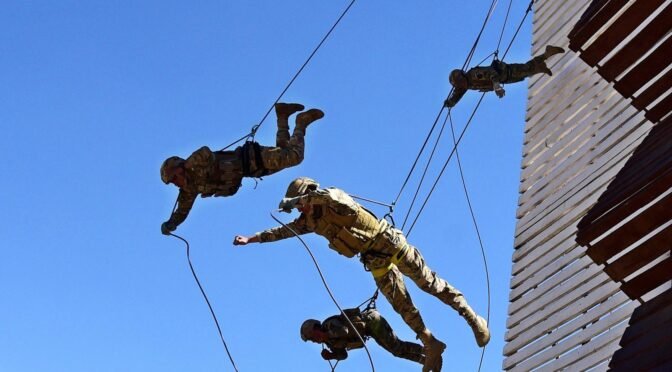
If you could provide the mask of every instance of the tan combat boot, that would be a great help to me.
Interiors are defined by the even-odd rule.
[[[296,112],[304,110],[304,106],[300,104],[294,103],[276,103],[275,106],[276,115],[279,117],[283,117],[287,118]]]
[[[442,367],[442,354],[446,347],[446,345],[442,342],[437,339],[427,330],[424,334],[420,335],[421,340],[424,346],[425,362],[422,371],[425,372],[440,372]]]
[[[321,110],[317,109],[311,109],[301,113],[296,117],[296,128],[299,129],[305,130],[306,127],[313,122],[322,118],[324,114]]]
[[[479,347],[484,347],[489,342],[490,338],[490,332],[487,326],[487,323],[485,319],[478,315],[469,307],[462,316],[463,316],[469,325],[471,327]]]
[[[546,58],[548,58],[556,54],[564,53],[565,51],[563,48],[551,45],[547,45],[545,49],[544,56]]]

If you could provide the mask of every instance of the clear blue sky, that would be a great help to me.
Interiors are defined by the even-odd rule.
[[[4,158],[0,218],[2,257],[0,261],[0,371],[231,371],[210,315],[187,266],[184,243],[160,234],[160,225],[170,213],[178,190],[159,181],[159,165],[168,155],[187,156],[203,144],[217,150],[241,136],[257,123],[349,1],[280,1],[66,1],[5,1],[0,14],[0,150]],[[299,340],[299,326],[305,318],[323,318],[336,313],[304,248],[295,239],[272,244],[232,247],[233,235],[256,232],[276,225],[269,215],[294,177],[309,176],[357,195],[392,202],[448,91],[448,72],[463,63],[490,2],[454,1],[391,2],[361,0],[353,8],[282,100],[324,109],[326,117],[309,128],[304,163],[255,183],[247,179],[235,197],[198,199],[189,219],[176,231],[192,242],[192,259],[219,318],[227,342],[241,371],[329,371],[319,354],[320,346]],[[509,85],[504,100],[489,93],[460,146],[466,177],[489,259],[492,289],[491,328],[494,336],[486,352],[485,371],[499,370],[501,365],[525,108],[526,84]],[[410,238],[434,270],[460,290],[479,313],[486,313],[487,295],[482,260],[455,166],[451,164]],[[446,371],[476,370],[480,353],[469,327],[452,309],[407,283],[429,327],[448,345],[443,362]],[[376,285],[356,259],[347,259],[328,249],[324,239],[312,235],[308,240],[342,306],[356,306],[372,294]],[[378,371],[418,371],[420,366],[393,357],[372,342],[368,343]],[[502,3],[473,58],[475,64],[494,50],[508,2]],[[506,60],[523,62],[531,56],[529,19]],[[415,337],[382,297],[378,307],[402,339]],[[470,92],[452,113],[460,130],[479,94]],[[354,350],[339,371],[369,371],[365,352]],[[509,40],[528,3],[515,0],[505,40]],[[275,125],[272,114],[256,136],[262,144],[274,143]],[[402,219],[412,193],[409,188],[400,201],[395,218]],[[437,156],[442,164],[451,146],[446,136]],[[382,216],[385,209],[368,205]]]

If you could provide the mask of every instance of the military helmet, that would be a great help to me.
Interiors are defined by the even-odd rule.
[[[304,321],[300,328],[301,339],[305,342],[312,338],[313,332],[313,331],[316,327],[320,327],[321,325],[320,321],[313,319],[309,319],[305,321]]]
[[[285,198],[294,198],[303,195],[310,189],[314,190],[318,188],[319,184],[314,180],[307,177],[301,177],[292,181],[288,187],[287,192],[286,190]]]
[[[176,167],[182,165],[185,160],[177,156],[173,156],[166,159],[163,163],[160,170],[161,178],[164,183],[167,184],[171,181],[170,171]]]
[[[455,86],[457,85],[459,81],[461,81],[465,78],[464,71],[463,71],[459,69],[452,70],[449,76],[449,80],[452,85]]]

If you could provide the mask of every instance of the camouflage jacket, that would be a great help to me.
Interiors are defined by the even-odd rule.
[[[242,152],[242,146],[232,151],[211,151],[207,146],[203,146],[188,157],[184,165],[187,185],[180,189],[177,200],[177,207],[168,221],[176,227],[186,219],[198,195],[202,197],[218,196],[229,196],[235,194],[240,187],[243,175]]]
[[[284,226],[269,229],[255,234],[261,243],[270,242],[293,237],[295,236],[292,230],[300,235],[314,232],[326,238],[330,242],[329,246],[340,254],[351,257],[368,249],[382,230],[389,225],[383,221],[379,221],[375,215],[357,203],[344,191],[336,188],[317,189],[299,198],[298,204],[308,204],[312,207],[309,215],[302,213],[298,218]]]
[[[455,106],[465,93],[468,90],[477,90],[483,92],[491,91],[495,90],[502,80],[502,77],[500,73],[500,68],[505,67],[505,64],[501,62],[495,61],[492,65],[487,67],[481,66],[474,67],[466,72],[466,76],[468,87],[468,89],[454,88],[453,92],[450,97],[446,100],[446,106],[451,107]]]
[[[322,322],[321,330],[327,334],[328,340],[324,343],[334,355],[334,359],[338,360],[342,360],[346,359],[348,355],[347,350],[362,348],[364,345],[357,334],[357,331],[365,341],[366,339],[366,324],[358,308],[346,309],[344,311],[356,328],[356,333],[342,314],[333,316],[326,319]]]

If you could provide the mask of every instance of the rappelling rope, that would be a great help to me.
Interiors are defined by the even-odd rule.
[[[271,112],[275,106],[298,77],[324,43],[357,0],[352,0],[321,40],[285,87],[278,96],[259,122],[252,127],[250,133],[224,148],[221,150],[224,150],[233,145],[243,140],[247,139],[251,141],[254,141],[256,133],[259,128]]]
[[[487,298],[487,304],[486,323],[490,326],[491,291],[490,286],[490,280],[487,260],[484,246],[476,218],[474,213],[464,175],[459,154],[460,153],[456,150],[455,154],[461,180],[465,196],[478,240],[483,260],[485,274],[486,276]],[[449,111],[448,115],[452,134],[453,143],[457,146],[452,118]],[[481,370],[485,352],[487,345],[482,348],[478,371]]]
[[[271,212],[270,213],[271,217],[298,238],[309,254],[316,268],[324,286],[331,299],[357,335],[357,336],[362,343],[368,357],[371,366],[372,372],[376,372],[372,358],[364,339],[355,326],[343,310],[334,296],[328,284],[314,255],[309,247],[296,231],[280,220]],[[333,365],[332,371],[336,368]]]
[[[190,245],[187,240],[173,233],[169,234],[174,237],[183,241],[186,245],[186,254],[188,261],[189,266],[191,270],[193,276],[208,306],[211,314],[213,318],[219,334],[221,340],[225,350],[232,365],[234,370],[238,372],[236,365],[232,356],[225,341],[217,318],[204,289],[201,284],[193,267],[190,257]]]

